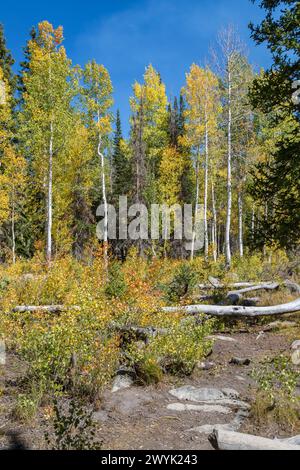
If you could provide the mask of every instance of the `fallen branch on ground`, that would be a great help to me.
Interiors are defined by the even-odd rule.
[[[300,450],[300,446],[291,444],[277,439],[270,439],[253,435],[240,433],[228,430],[228,431],[223,429],[217,426],[209,437],[209,440],[215,449],[222,450]]]
[[[234,304],[241,300],[244,294],[250,292],[261,290],[275,290],[279,288],[279,284],[277,283],[267,282],[269,283],[259,284],[250,287],[246,287],[238,290],[229,291],[226,297],[227,299],[231,300]]]
[[[225,284],[198,284],[199,289],[204,290],[218,289],[235,288],[244,288],[256,286],[260,286],[266,284],[270,281],[260,282],[256,282],[252,281],[254,282],[237,282]]]
[[[78,310],[82,309],[78,306],[52,305],[44,305],[36,306],[24,305],[20,305],[22,306],[17,306],[13,308],[13,312],[23,313],[28,312],[34,312],[43,311],[51,313],[55,313],[65,311],[74,310]]]
[[[294,282],[287,279],[286,279],[283,284],[286,288],[290,290],[291,293],[295,293],[300,294],[300,285]]]
[[[173,307],[163,307],[162,310],[167,313],[180,312],[191,314],[198,314],[202,313],[214,316],[223,316],[250,317],[263,316],[278,315],[300,311],[300,298],[288,303],[265,307],[229,306],[207,305],[206,304],[200,305],[177,306]]]

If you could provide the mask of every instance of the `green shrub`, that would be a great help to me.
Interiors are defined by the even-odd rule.
[[[149,341],[144,348],[140,349],[135,343],[129,346],[129,355],[131,359],[131,365],[137,368],[137,373],[142,373],[143,376],[147,376],[155,382],[163,372],[181,376],[191,374],[197,362],[202,359],[209,351],[212,343],[204,338],[211,332],[213,321],[209,320],[204,320],[202,324],[200,316],[197,323],[194,318],[190,318],[175,322],[169,325],[165,333],[158,334]]]
[[[258,421],[273,419],[279,424],[292,429],[299,427],[300,409],[300,397],[297,395],[296,390],[300,375],[298,370],[294,367],[289,358],[283,355],[279,355],[273,358],[266,358],[261,365],[252,371],[252,377],[256,380],[258,387],[257,395],[252,408],[254,416]]]
[[[73,399],[69,402],[68,406],[59,405],[57,400],[54,400],[54,408],[53,406],[54,415],[52,420],[53,428],[53,432],[51,436],[49,432],[44,433],[47,446],[53,450],[98,450],[102,448],[102,443],[96,440],[95,436],[96,432],[96,426],[92,419],[92,411],[83,406],[81,403]]]
[[[168,301],[174,302],[179,300],[191,292],[195,285],[197,280],[197,275],[195,271],[190,264],[185,263],[180,266],[177,270],[172,280],[166,289],[166,297]]]
[[[109,266],[108,281],[105,291],[106,295],[110,298],[118,298],[122,296],[127,290],[127,286],[125,281],[123,272],[122,272],[120,263],[114,262]]]
[[[16,419],[26,423],[30,422],[34,417],[40,404],[41,394],[37,393],[32,390],[29,394],[22,393],[18,394],[15,406],[13,412],[13,414]]]

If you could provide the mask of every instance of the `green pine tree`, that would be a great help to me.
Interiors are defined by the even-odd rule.
[[[7,81],[9,85],[9,87],[12,93],[14,93],[13,92],[15,88],[15,79],[14,75],[12,71],[12,67],[15,61],[14,60],[10,52],[7,48],[6,45],[6,41],[4,33],[4,29],[2,24],[0,24],[0,66],[3,72],[4,77]]]
[[[260,2],[260,6],[266,10],[266,18],[259,26],[250,25],[253,38],[257,44],[266,43],[273,56],[273,64],[271,68],[255,79],[250,95],[253,106],[268,115],[270,128],[278,128],[276,144],[270,158],[259,164],[253,186],[253,193],[257,200],[263,204],[268,200],[269,208],[268,219],[261,225],[266,241],[276,242],[285,247],[299,245],[300,235],[300,106],[298,101],[292,99],[294,81],[299,78],[299,70],[300,64],[299,23],[300,15],[299,0],[265,0]]]
[[[120,114],[119,110],[117,110],[116,117],[116,126],[113,141],[113,148],[112,161],[113,169],[112,192],[112,197],[114,201],[117,201],[120,195],[126,195],[130,188],[130,168],[128,160],[126,157],[122,144],[123,138],[122,134]]]

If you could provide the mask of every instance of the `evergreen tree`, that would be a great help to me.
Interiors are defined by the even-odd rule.
[[[171,102],[168,106],[168,132],[170,146],[171,145],[176,147],[178,145],[179,129],[179,114],[177,98],[176,96],[173,103],[173,108],[171,104]]]
[[[119,110],[117,110],[116,117],[116,126],[113,141],[113,146],[112,163],[113,167],[112,190],[112,197],[114,201],[117,201],[120,195],[125,195],[128,193],[130,185],[130,177],[129,164],[124,151],[124,147],[122,146],[123,138],[122,134],[120,114]]]
[[[253,105],[264,113],[268,113],[271,127],[277,126],[281,131],[277,133],[276,145],[270,158],[258,165],[253,186],[253,194],[259,202],[269,201],[269,216],[263,227],[264,235],[269,242],[277,242],[282,246],[289,247],[299,244],[300,236],[300,100],[293,99],[293,84],[299,77],[300,60],[299,23],[300,10],[298,0],[265,0],[260,2],[260,6],[266,10],[266,18],[259,26],[250,25],[253,38],[257,44],[266,43],[273,56],[273,66],[254,81],[250,96]]]
[[[182,136],[184,132],[185,116],[185,102],[183,94],[181,92],[180,97],[179,109],[178,126],[178,132],[180,136]]]
[[[36,39],[37,35],[36,28],[33,26],[30,31],[30,38],[27,42],[25,47],[23,47],[24,59],[20,64],[21,71],[20,72],[17,76],[17,90],[19,94],[19,102],[21,105],[23,94],[24,94],[26,90],[23,78],[25,72],[26,74],[30,73],[31,50],[31,46],[30,46]]]
[[[4,34],[4,29],[2,24],[0,24],[0,66],[2,70],[4,78],[7,80],[9,88],[13,95],[13,93],[15,86],[15,79],[12,71],[12,67],[15,61],[14,60],[10,52],[7,48],[6,46],[6,42]]]

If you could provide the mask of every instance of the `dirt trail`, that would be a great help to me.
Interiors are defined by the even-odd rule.
[[[137,387],[121,390],[112,394],[108,391],[105,395],[102,407],[98,414],[98,419],[105,438],[104,443],[106,448],[117,449],[212,449],[206,434],[190,430],[205,424],[226,424],[232,421],[234,412],[226,414],[195,411],[173,411],[166,407],[173,403],[194,403],[179,400],[170,394],[170,390],[183,385],[191,385],[197,387],[213,387],[219,389],[232,388],[239,392],[241,400],[250,401],[252,380],[249,374],[254,366],[266,355],[275,355],[289,348],[289,342],[286,336],[267,332],[257,339],[258,330],[250,333],[238,333],[230,335],[221,335],[235,341],[216,340],[209,361],[215,362],[215,367],[210,370],[198,370],[191,377],[169,383],[162,383],[157,386]],[[229,364],[230,359],[234,356],[251,359],[249,366]],[[240,430],[246,429],[248,424],[246,419]]]
[[[222,412],[186,410],[180,411],[168,408],[175,403],[198,405],[199,403],[181,400],[171,395],[170,390],[186,385],[223,389],[234,389],[240,394],[240,400],[250,402],[252,381],[250,373],[253,367],[266,355],[276,355],[289,348],[290,340],[285,334],[267,332],[258,337],[260,329],[252,328],[250,332],[222,334],[223,339],[215,339],[212,353],[207,360],[215,363],[211,370],[196,370],[191,377],[167,379],[156,386],[135,386],[112,393],[110,389],[106,389],[98,411],[93,415],[99,426],[99,432],[105,449],[212,449],[206,434],[191,429],[208,424],[229,424],[234,418],[236,411],[233,407]],[[21,372],[16,358],[9,358],[8,363],[2,370],[0,385],[3,391],[0,400],[0,448],[12,444],[13,438],[7,435],[12,432],[28,448],[40,448],[44,446],[42,425],[38,418],[30,427],[13,422],[11,416],[16,381]],[[250,365],[238,365],[229,363],[233,356],[251,359]],[[278,436],[278,429],[260,431],[260,435]],[[242,425],[241,431],[249,429],[250,422],[247,418]]]

